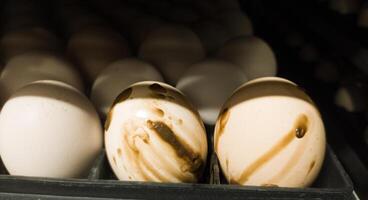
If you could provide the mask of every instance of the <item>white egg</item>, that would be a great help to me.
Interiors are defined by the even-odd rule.
[[[207,124],[214,125],[222,106],[230,95],[232,94],[234,90],[247,81],[247,79],[243,71],[236,66],[228,62],[216,59],[207,59],[191,66],[179,80],[176,87],[185,94],[198,110],[203,120]]]
[[[368,108],[367,101],[368,103],[368,94],[366,85],[365,87],[358,85],[347,85],[341,87],[336,91],[334,99],[334,103],[339,107],[340,107],[349,112],[363,112],[367,110]]]
[[[310,98],[295,84],[287,80],[273,77],[255,79],[237,89],[224,105],[215,127],[214,148],[219,159],[222,171],[228,181],[232,184],[263,186],[296,187],[306,187],[311,185],[318,175],[323,163],[326,145],[325,129],[319,112]]]
[[[241,11],[231,10],[227,10],[229,11],[225,11],[218,13],[216,13],[215,17],[218,21],[220,23],[225,26],[232,37],[243,36],[248,36],[253,35],[253,26],[251,21],[246,14],[245,14]]]
[[[209,54],[215,53],[220,47],[224,45],[225,42],[231,38],[230,33],[226,31],[226,28],[222,25],[214,21],[210,20],[205,20],[197,22],[193,26],[193,28],[195,32],[199,37],[203,45]]]
[[[3,56],[6,61],[13,57],[27,52],[36,50],[52,52],[59,52],[61,48],[61,44],[57,37],[48,31],[42,28],[30,28],[30,29],[10,31],[5,33],[2,38],[0,44],[1,51]]]
[[[64,82],[73,86],[80,91],[84,91],[83,83],[79,75],[78,71],[68,62],[60,57],[51,54],[38,52],[31,52],[16,56],[9,60],[9,61],[4,68],[0,76],[0,99],[1,105],[17,90],[22,87],[32,82],[40,80],[55,80]]]
[[[129,31],[132,42],[137,50],[139,47],[146,38],[147,34],[151,31],[161,26],[165,23],[159,18],[153,16],[147,15],[144,15],[134,18],[131,19],[132,23],[130,27],[129,26]]]
[[[162,72],[166,81],[170,83],[175,84],[179,78],[181,76],[188,66],[204,58],[205,56],[205,51],[198,36],[193,32],[185,27],[174,25],[164,25],[148,33],[139,50],[139,57],[152,63]]]
[[[95,159],[102,149],[103,143],[103,137],[101,125],[97,114],[92,105],[84,95],[74,88],[64,83],[56,81],[39,81],[30,84],[17,91],[6,103],[3,108],[0,115],[0,151],[1,157],[7,169],[11,175],[33,176],[63,178],[74,178],[81,177],[87,174]]]
[[[110,64],[107,68],[102,71],[96,79],[92,87],[91,96],[91,100],[94,104],[101,115],[105,117],[110,107],[117,96],[126,88],[132,84],[141,81],[163,81],[163,79],[159,72],[151,65],[147,63],[137,59],[130,58],[117,61]]]
[[[275,56],[270,46],[266,42],[261,39],[257,37],[251,36],[242,36],[230,40],[225,43],[223,47],[220,48],[217,54],[218,57],[224,59],[233,63],[241,67],[249,79],[253,79],[261,77],[271,76],[275,76],[277,72],[277,64]]]
[[[206,162],[207,152],[207,142],[205,130],[202,122],[198,114],[179,91],[171,86],[158,82],[147,81],[137,83],[123,91],[115,101],[108,115],[105,125],[105,146],[109,162],[115,174],[120,180],[133,181],[176,182],[197,182],[200,178]]]
[[[88,81],[93,82],[99,73],[110,63],[116,60],[130,56],[130,51],[126,40],[119,34],[109,29],[98,27],[89,27],[78,32],[72,35],[68,42],[67,53],[79,66],[86,77]]]

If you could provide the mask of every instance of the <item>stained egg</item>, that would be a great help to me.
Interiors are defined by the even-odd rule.
[[[227,41],[219,50],[217,53],[218,57],[231,62],[241,67],[249,79],[253,79],[263,77],[271,76],[275,76],[277,72],[277,64],[275,56],[270,46],[264,41],[260,38],[253,36],[241,36]]]
[[[205,51],[200,40],[196,34],[189,29],[178,25],[164,25],[153,30],[147,34],[139,49],[139,57],[142,59],[152,63],[161,71],[165,79],[168,83],[175,84],[177,81],[187,68],[190,65],[197,62],[205,57]]]
[[[311,185],[318,175],[324,159],[326,144],[324,125],[318,110],[306,93],[295,84],[282,78],[268,77],[253,80],[238,88],[224,105],[216,123],[214,139],[214,149],[219,159],[222,171],[229,183],[233,184],[263,186],[296,187],[306,187]]]
[[[97,114],[92,105],[85,96],[72,86],[61,82],[55,81],[45,80],[31,83],[15,92],[6,103],[2,109],[0,116],[0,154],[6,168],[11,175],[33,176],[61,178],[76,178],[85,177],[88,173],[97,156],[101,152],[103,144],[103,136],[101,124]]]
[[[2,50],[2,55],[6,61],[13,57],[17,55],[23,54],[33,50],[52,52],[60,52],[61,47],[61,43],[55,35],[48,31],[42,28],[36,27],[35,28],[23,29],[10,31],[5,33],[1,39],[0,45]]]
[[[0,99],[1,105],[15,92],[22,87],[32,82],[40,80],[55,80],[64,82],[73,86],[80,91],[84,90],[83,82],[82,81],[77,70],[67,61],[61,57],[49,53],[41,52],[30,52],[20,55],[16,56],[9,60],[1,73],[0,78],[0,91],[1,89]]]
[[[99,73],[105,68],[112,62],[122,58],[128,57],[130,54],[130,50],[128,46],[127,41],[119,34],[107,28],[99,27],[88,27],[77,32],[72,35],[68,42],[67,53],[79,66],[89,82],[93,82]]]
[[[132,85],[121,93],[116,99],[109,113],[105,123],[105,146],[109,162],[115,174],[120,180],[133,181],[170,182],[197,182],[200,178],[206,162],[207,150],[207,141],[204,127],[198,113],[185,98],[182,93],[173,87],[160,82],[150,81],[144,81]]]
[[[161,74],[150,64],[140,60],[132,58],[124,59],[112,63],[105,69],[100,73],[94,82],[91,92],[91,100],[94,104],[99,112],[101,116],[105,117],[110,107],[115,99],[119,94],[123,90],[132,84],[137,82],[144,81],[163,81]]]

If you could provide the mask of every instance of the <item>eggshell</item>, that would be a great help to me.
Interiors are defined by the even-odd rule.
[[[68,42],[67,50],[67,54],[76,62],[86,76],[88,81],[93,82],[97,76],[105,67],[112,62],[122,58],[128,57],[130,55],[130,51],[127,43],[125,39],[119,34],[109,29],[98,27],[89,27],[78,32],[72,35]]]
[[[247,81],[247,79],[243,71],[236,66],[228,62],[216,59],[207,59],[191,66],[178,81],[176,88],[183,92],[199,111],[200,114],[203,120],[206,124],[214,125],[222,106],[235,89]]]
[[[80,78],[79,74],[70,63],[60,57],[51,54],[39,52],[31,52],[16,56],[9,60],[9,61],[4,68],[0,76],[0,88],[1,92],[0,95],[1,105],[17,90],[22,87],[32,82],[39,80],[55,80],[64,82],[73,86],[80,91],[84,91],[83,83]]]
[[[222,171],[228,181],[232,184],[263,186],[296,187],[306,187],[312,184],[320,170],[324,159],[326,142],[324,125],[319,112],[310,98],[295,84],[287,80],[274,77],[267,77],[254,80],[247,83],[237,89],[224,105],[215,127],[214,148],[219,159]]]
[[[141,81],[163,81],[163,79],[159,72],[151,65],[147,63],[137,59],[132,58],[128,58],[111,63],[107,68],[102,71],[96,79],[92,87],[91,96],[91,100],[94,104],[101,115],[105,117],[110,107],[115,99],[119,94],[119,93],[132,84]]]
[[[61,48],[61,44],[57,37],[50,32],[42,28],[30,28],[30,29],[10,31],[5,33],[2,38],[0,42],[0,46],[2,55],[6,61],[15,56],[32,51],[37,50],[51,52],[59,52]]]
[[[190,30],[182,26],[172,25],[164,25],[148,33],[139,50],[139,57],[154,64],[162,73],[166,81],[169,83],[175,84],[188,66],[204,58],[205,56],[205,51],[198,36]]]
[[[241,67],[249,79],[253,79],[261,77],[271,76],[275,76],[277,72],[277,65],[275,56],[272,50],[268,44],[260,38],[252,36],[242,36],[240,37],[234,38],[226,42],[223,47],[220,48],[217,54],[218,57],[231,62]]]
[[[215,17],[218,21],[220,23],[224,25],[224,26],[228,28],[226,30],[230,33],[232,37],[243,36],[248,36],[253,35],[253,26],[251,21],[246,14],[245,15],[242,11],[232,10],[228,10],[218,13],[216,13]]]
[[[207,141],[204,126],[198,114],[178,90],[166,84],[158,82],[147,81],[137,83],[124,90],[116,99],[108,115],[105,125],[105,142],[106,150],[109,162],[115,174],[120,180],[133,181],[174,182],[197,182],[201,176],[206,162],[207,150]]]
[[[368,101],[368,97],[367,86],[356,85],[354,84],[350,84],[341,87],[336,91],[334,101],[336,106],[340,107],[349,112],[362,112],[367,111],[368,107],[367,103]]]
[[[0,120],[0,151],[1,157],[7,169],[11,175],[33,176],[61,178],[77,178],[87,174],[96,157],[102,149],[103,141],[102,129],[97,114],[92,105],[87,98],[74,88],[64,83],[56,81],[39,81],[30,84],[17,91],[6,103],[1,111]]]
[[[224,45],[225,42],[231,38],[230,34],[223,25],[211,20],[203,20],[198,22],[193,25],[193,29],[195,32],[199,37],[208,54],[211,54],[216,52],[220,47]]]

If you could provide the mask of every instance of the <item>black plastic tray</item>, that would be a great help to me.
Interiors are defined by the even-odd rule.
[[[311,188],[275,188],[229,185],[223,183],[219,166],[215,154],[210,155],[208,168],[210,178],[208,183],[194,184],[169,184],[119,181],[113,176],[104,152],[96,159],[95,165],[86,179],[55,179],[36,177],[28,177],[4,175],[0,175],[0,198],[13,198],[18,197],[21,199],[38,198],[47,199],[56,199],[67,198],[71,199],[84,197],[90,199],[111,199],[115,198],[130,199],[253,199],[257,200],[264,199],[308,199],[345,200],[352,199],[353,187],[349,178],[343,169],[332,150],[328,146],[323,168],[317,180]]]

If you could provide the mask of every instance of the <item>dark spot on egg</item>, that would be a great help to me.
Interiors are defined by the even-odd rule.
[[[122,150],[119,148],[118,147],[117,152],[118,156],[121,157],[122,155]]]
[[[160,117],[163,117],[165,114],[163,110],[159,108],[155,108],[153,111],[154,113]]]
[[[300,115],[297,120],[295,124],[295,136],[300,139],[301,138],[303,138],[308,130],[308,120],[307,116],[303,114],[304,115]]]
[[[160,93],[167,93],[167,89],[164,88],[164,87],[157,83],[154,83],[150,85],[149,88],[150,90]]]
[[[117,104],[118,103],[119,103],[128,99],[132,93],[133,89],[132,88],[128,88],[126,89],[118,95],[113,104],[113,106]]]

